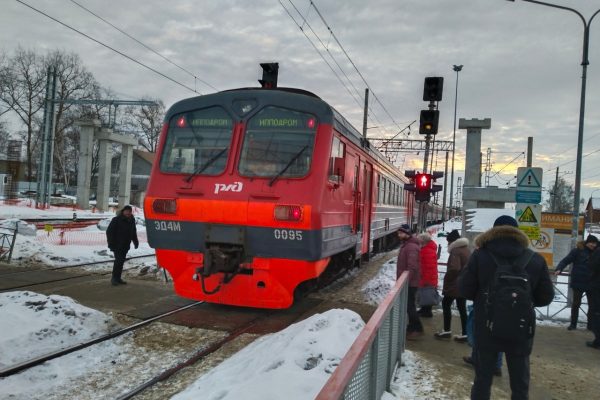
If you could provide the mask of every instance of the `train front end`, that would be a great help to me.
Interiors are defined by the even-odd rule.
[[[144,206],[149,244],[155,248],[159,265],[167,269],[173,278],[176,292],[183,297],[230,305],[266,308],[287,308],[293,303],[294,293],[300,284],[316,279],[328,265],[329,257],[324,257],[315,183],[327,171],[315,160],[326,160],[328,156],[320,131],[328,129],[318,121],[330,118],[331,111],[324,102],[313,96],[276,90],[235,90],[185,100],[176,104],[168,111],[160,141],[157,160],[153,169]]]

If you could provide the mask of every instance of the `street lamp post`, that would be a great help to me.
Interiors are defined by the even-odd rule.
[[[584,27],[582,66],[582,79],[580,105],[578,137],[575,184],[574,203],[574,207],[572,223],[572,248],[576,246],[578,234],[578,220],[580,208],[581,180],[582,158],[582,149],[584,126],[585,103],[587,68],[589,64],[588,54],[589,42],[589,31],[590,25],[595,16],[600,13],[600,9],[595,12],[587,22],[582,14],[576,10],[571,8],[535,0],[521,0],[523,1],[546,6],[566,10],[574,13],[582,20]],[[507,0],[513,2],[516,0]]]
[[[457,100],[458,78],[458,72],[462,70],[463,65],[453,65],[453,69],[456,73],[455,98],[454,120],[453,137],[452,157],[451,178],[451,182],[449,206],[449,213],[450,217],[452,216],[453,202],[454,178],[455,149],[456,120],[457,112]]]

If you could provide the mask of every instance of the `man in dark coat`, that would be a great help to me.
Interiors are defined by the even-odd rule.
[[[486,323],[486,298],[494,279],[497,267],[494,258],[514,262],[518,259],[522,259],[522,253],[528,251],[529,239],[519,228],[515,219],[506,215],[498,218],[494,223],[494,227],[481,235],[475,241],[476,249],[471,256],[459,279],[459,291],[466,298],[474,301],[474,331],[475,349],[474,353],[475,377],[471,392],[471,399],[489,399],[495,366],[499,352],[504,352],[506,356],[513,400],[528,399],[528,393],[530,376],[529,359],[532,349],[535,324],[534,319],[531,335],[528,339],[515,340],[499,339],[493,336]],[[531,300],[536,307],[550,304],[554,296],[554,291],[545,260],[535,252],[524,267],[531,290]]]
[[[572,267],[570,273],[570,284],[573,294],[571,309],[571,321],[568,330],[572,330],[577,329],[577,322],[582,299],[584,293],[588,293],[589,288],[590,272],[588,265],[589,258],[596,248],[598,244],[598,239],[593,235],[589,235],[584,242],[579,242],[576,248],[572,249],[570,253],[560,261],[556,268],[555,275],[559,275],[568,265],[572,263]],[[590,322],[588,317],[588,329],[590,329]]]
[[[597,248],[592,255],[588,264],[590,271],[590,277],[588,295],[589,308],[588,311],[588,319],[590,322],[590,327],[594,335],[594,340],[586,342],[587,346],[600,350],[600,248]]]
[[[137,250],[139,243],[137,236],[136,225],[132,212],[132,207],[127,205],[119,212],[117,216],[112,219],[106,231],[108,246],[110,250],[114,253],[115,260],[114,260],[111,283],[114,286],[127,283],[121,279],[123,267],[128,252],[132,241]]]
[[[420,264],[420,244],[417,238],[413,236],[411,228],[407,224],[403,224],[397,232],[399,238],[401,242],[397,260],[397,280],[404,271],[409,271],[409,282],[407,308],[409,322],[407,328],[407,339],[412,340],[423,335],[423,328],[416,309],[416,296],[421,277]]]

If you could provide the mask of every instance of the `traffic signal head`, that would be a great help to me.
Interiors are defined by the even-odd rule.
[[[261,63],[260,65],[263,70],[263,75],[262,79],[258,80],[262,88],[277,88],[278,71],[279,63]]]
[[[423,101],[442,101],[443,83],[443,77],[426,77],[424,83]]]
[[[443,177],[444,176],[444,172],[440,171],[432,171],[431,177],[433,182],[435,182],[437,178],[438,179]],[[435,193],[440,191],[443,190],[443,185],[440,185],[432,184],[431,189],[431,193]]]
[[[437,110],[421,110],[420,117],[419,134],[426,135],[434,135],[438,133],[439,111]]]
[[[429,201],[432,181],[430,174],[420,173],[415,175],[415,199],[418,201]]]

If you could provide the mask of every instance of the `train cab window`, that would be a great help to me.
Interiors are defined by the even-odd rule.
[[[277,176],[286,177],[303,177],[309,173],[312,158],[317,122],[313,115],[276,107],[265,107],[248,121],[239,163],[239,173],[244,176],[273,177]]]
[[[175,115],[169,120],[169,128],[160,163],[160,171],[174,173],[193,173],[205,175],[216,175],[222,173],[225,168],[232,137],[233,121],[223,108],[217,107],[212,107],[207,109],[197,110]]]
[[[333,138],[331,151],[329,165],[329,180],[338,183],[344,182],[345,166],[345,145],[339,138],[334,136]]]

